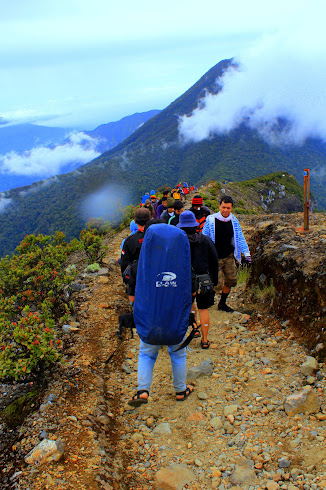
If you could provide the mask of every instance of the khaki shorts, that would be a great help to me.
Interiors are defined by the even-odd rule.
[[[232,287],[236,286],[237,282],[237,269],[235,259],[233,253],[225,258],[218,260],[219,266],[219,283],[218,285],[220,289],[224,285],[228,287]]]

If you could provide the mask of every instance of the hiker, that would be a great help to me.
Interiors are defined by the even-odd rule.
[[[236,261],[241,265],[241,251],[244,255],[247,263],[251,265],[251,257],[249,249],[238,220],[232,213],[233,204],[233,200],[231,196],[223,195],[220,201],[219,212],[207,217],[203,230],[203,234],[209,236],[215,244],[218,256],[220,273],[223,273],[224,279],[220,301],[217,309],[231,314],[234,310],[225,303],[232,287],[236,286],[237,282],[237,274]]]
[[[151,217],[152,219],[154,212],[154,207],[153,207],[151,199],[147,199],[145,202],[144,207],[148,209],[150,211]]]
[[[130,223],[130,235],[132,235],[138,231],[138,225],[136,224],[134,218]],[[120,247],[121,251],[123,248],[123,246],[125,242],[126,238],[122,240]],[[121,257],[120,257],[116,259],[116,262],[121,263]]]
[[[160,349],[163,345],[167,345],[172,367],[173,384],[177,401],[184,401],[193,391],[193,386],[186,384],[186,366],[187,348],[182,346],[189,324],[189,316],[191,308],[191,267],[189,242],[185,233],[175,227],[164,224],[157,224],[147,229],[138,263],[137,281],[133,317],[140,339],[138,363],[138,384],[137,393],[128,401],[129,405],[136,407],[148,402],[154,366]],[[164,250],[164,255],[160,252]]]
[[[162,204],[162,201],[165,196],[166,198],[170,197],[170,190],[166,189],[165,189],[162,194],[163,194],[162,198],[158,201],[158,206]]]
[[[136,209],[134,219],[138,227],[138,231],[126,238],[121,253],[120,266],[123,280],[127,286],[127,293],[129,297],[129,301],[133,304],[135,293],[135,284],[129,283],[130,271],[134,267],[138,260],[144,237],[144,226],[151,218],[150,212],[146,207]]]
[[[150,194],[147,192],[142,196],[141,201],[141,206],[145,206],[144,205],[146,201],[146,200],[150,198]]]
[[[161,213],[160,218],[161,219],[165,221],[165,223],[168,223],[169,219],[174,216],[174,204],[175,200],[173,197],[169,197],[166,202],[166,210],[163,211],[163,213]]]
[[[165,196],[163,196],[162,201],[162,203],[158,205],[156,210],[157,212],[157,218],[160,219],[161,215],[167,208],[167,199],[169,199]]]
[[[178,189],[173,189],[172,192],[172,197],[176,200],[182,199],[181,198],[180,193]]]
[[[179,222],[179,219],[181,214],[184,210],[184,205],[182,201],[180,200],[175,200],[174,204],[173,205],[174,212],[173,216],[170,217],[168,221],[168,224],[176,226]]]
[[[203,205],[203,200],[202,196],[198,195],[197,195],[193,197],[192,202],[192,207],[189,209],[194,213],[197,223],[198,221],[198,232],[202,232],[207,216],[210,215],[210,211],[208,207],[204,206]]]
[[[193,213],[189,210],[183,212],[180,217],[177,227],[186,232],[189,241],[191,253],[192,277],[192,287],[193,301],[196,299],[197,306],[199,313],[201,332],[201,349],[208,349],[210,345],[208,338],[209,324],[209,313],[208,308],[214,305],[215,290],[212,288],[218,284],[218,258],[215,246],[211,239],[201,233],[197,232],[197,222]],[[200,291],[200,285],[197,285],[199,278],[196,281],[196,276],[200,276],[207,281],[208,287],[205,292]],[[209,278],[201,276],[209,274]],[[196,313],[193,307],[192,312]]]
[[[151,194],[150,197],[151,203],[153,207],[153,218],[157,218],[157,211],[158,201],[155,194]]]

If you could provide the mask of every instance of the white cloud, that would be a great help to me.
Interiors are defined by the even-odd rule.
[[[96,158],[100,153],[96,151],[96,147],[98,140],[89,136],[84,133],[72,133],[66,143],[53,148],[47,147],[38,147],[20,154],[13,152],[4,155],[0,155],[0,172],[8,174],[36,176],[47,177],[59,173],[64,166],[71,164],[84,164]]]
[[[223,87],[217,95],[208,94],[191,116],[181,118],[179,127],[180,133],[186,140],[200,141],[213,135],[226,133],[244,123],[257,130],[268,142],[280,144],[289,143],[302,144],[307,137],[319,137],[326,140],[326,32],[324,28],[324,15],[326,7],[311,14],[313,10],[309,4],[308,10],[302,10],[299,17],[295,16],[293,24],[284,26],[277,32],[262,39],[260,43],[242,56],[239,60],[239,69],[230,69],[220,81]],[[289,121],[289,125],[279,127],[279,118]]]
[[[6,198],[5,199],[1,193],[0,195],[0,214],[4,212],[7,207],[11,204],[12,200],[13,199]]]

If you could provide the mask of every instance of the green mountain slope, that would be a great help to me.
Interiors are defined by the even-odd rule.
[[[0,207],[3,211],[0,215],[0,255],[11,252],[26,233],[52,233],[57,230],[63,231],[69,239],[78,235],[84,224],[87,216],[101,215],[109,218],[113,207],[138,202],[141,195],[146,191],[166,184],[173,185],[178,181],[185,179],[189,182],[199,184],[213,178],[218,179],[244,180],[277,171],[287,171],[302,181],[304,167],[316,168],[326,164],[326,144],[311,140],[302,147],[288,147],[284,149],[271,147],[254,132],[244,126],[239,128],[227,135],[213,137],[198,143],[183,144],[178,137],[178,116],[191,113],[207,90],[213,94],[219,90],[218,79],[233,61],[223,60],[206,73],[198,82],[166,108],[146,123],[116,147],[75,171],[25,188],[11,190],[1,196]],[[326,208],[326,199],[322,190],[323,182],[312,179],[311,186],[319,206]],[[94,193],[94,199],[85,200]]]

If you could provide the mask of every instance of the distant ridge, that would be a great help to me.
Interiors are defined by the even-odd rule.
[[[214,179],[246,180],[277,171],[285,171],[293,175],[302,183],[303,169],[309,164],[311,168],[326,165],[326,145],[318,140],[309,140],[301,147],[289,146],[284,149],[270,146],[254,131],[243,126],[225,135],[215,136],[197,143],[184,143],[178,138],[178,118],[182,115],[191,113],[206,92],[217,93],[220,89],[218,81],[228,67],[234,62],[230,59],[222,61],[213,67],[190,88],[161,112],[150,119],[120,144],[73,172],[21,189],[14,189],[5,194],[0,202],[0,208],[9,203],[0,217],[0,255],[12,251],[26,233],[52,233],[57,230],[63,231],[69,239],[78,235],[85,223],[85,215],[82,211],[86,209],[108,218],[113,206],[138,203],[141,195],[146,191],[166,184],[173,185],[177,182],[184,179],[192,183],[198,184]],[[326,200],[323,187],[326,183],[315,178],[310,182],[318,205],[326,207]],[[91,208],[90,201],[84,201],[94,193],[94,202],[98,196],[97,207]]]

